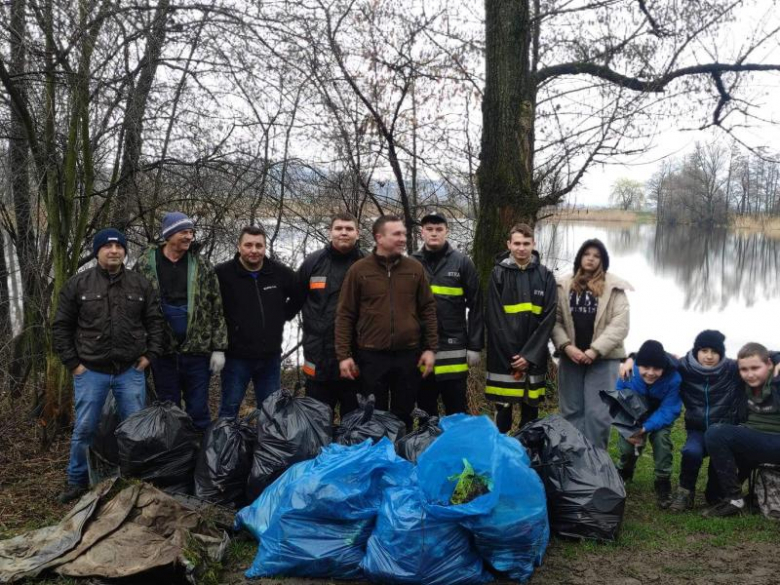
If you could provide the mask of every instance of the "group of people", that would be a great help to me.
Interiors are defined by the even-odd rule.
[[[467,375],[479,363],[487,340],[485,396],[495,404],[496,424],[503,433],[512,430],[513,405],[519,405],[520,426],[538,417],[538,403],[545,396],[550,340],[560,354],[558,385],[561,414],[598,447],[607,448],[612,420],[598,392],[606,387],[630,388],[648,397],[652,412],[638,436],[621,439],[619,469],[627,481],[647,435],[654,448],[659,505],[691,508],[696,477],[704,454],[710,453],[719,487],[708,491],[708,502],[736,505],[740,470],[780,455],[780,392],[771,385],[772,363],[766,350],[739,357],[739,366],[723,358],[722,340],[711,332],[697,340],[693,358],[677,361],[652,340],[627,360],[624,344],[629,328],[628,283],[609,273],[609,254],[599,239],[585,241],[576,255],[572,275],[557,282],[535,249],[534,229],[524,223],[513,226],[490,274],[484,301],[474,262],[448,242],[448,221],[440,212],[420,218],[422,248],[407,257],[407,225],[397,216],[383,215],[372,224],[373,250],[365,254],[359,247],[359,226],[356,217],[342,212],[330,219],[328,246],[307,256],[296,272],[266,254],[266,233],[258,226],[245,227],[239,234],[235,258],[213,268],[198,252],[193,221],[181,212],[166,213],[161,228],[163,243],[144,250],[132,271],[125,268],[126,236],[112,227],[98,232],[92,243],[97,265],[72,277],[60,293],[53,329],[55,349],[66,367],[73,372],[76,415],[63,502],[73,500],[88,488],[87,453],[109,390],[114,394],[121,419],[144,407],[146,368],[151,367],[157,396],[184,405],[197,428],[204,429],[211,423],[207,392],[212,374],[221,374],[220,417],[236,417],[251,380],[258,405],[281,385],[281,358],[284,323],[301,312],[306,393],[344,414],[358,407],[357,395],[374,396],[377,408],[393,412],[411,428],[414,407],[438,415],[440,398],[446,414],[467,412]],[[685,405],[688,434],[678,497],[671,499],[672,446],[668,430],[680,412],[680,395]],[[742,359],[770,363],[749,379]],[[715,405],[721,391],[730,395],[730,407]],[[760,432],[758,440],[731,427]],[[759,388],[752,384],[765,372]],[[705,414],[697,406],[706,400]]]

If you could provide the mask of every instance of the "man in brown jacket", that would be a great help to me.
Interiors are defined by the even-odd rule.
[[[426,378],[433,370],[435,353],[438,343],[435,301],[421,263],[402,255],[406,247],[406,228],[398,216],[386,215],[377,219],[372,229],[376,245],[372,254],[354,263],[347,273],[340,293],[335,326],[336,355],[339,362],[340,376],[351,380],[362,379],[362,393],[366,396],[374,394],[377,409],[390,410],[405,422],[410,430],[412,425],[411,413],[414,408],[420,379],[418,367]]]

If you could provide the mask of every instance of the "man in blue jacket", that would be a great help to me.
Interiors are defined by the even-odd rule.
[[[619,379],[616,386],[619,391],[629,390],[644,397],[649,406],[648,412],[640,431],[628,439],[620,437],[619,446],[620,457],[617,467],[622,478],[627,481],[633,478],[636,462],[648,439],[652,443],[655,472],[655,481],[654,486],[658,508],[667,509],[671,502],[671,478],[673,457],[673,445],[671,439],[671,426],[680,414],[682,405],[680,395],[681,376],[676,370],[675,365],[668,357],[661,343],[654,340],[648,340],[641,347],[637,354],[634,374],[629,380]]]

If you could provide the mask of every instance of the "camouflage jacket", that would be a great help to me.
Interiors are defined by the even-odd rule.
[[[197,254],[197,249],[190,249],[188,268],[188,313],[187,334],[183,345],[177,341],[169,324],[165,320],[163,340],[163,356],[173,353],[206,354],[215,351],[225,351],[228,345],[227,334],[218,279],[211,265]],[[153,245],[146,249],[136,263],[134,269],[144,275],[152,284],[159,296],[160,293],[157,272],[157,259],[156,252],[159,246]]]

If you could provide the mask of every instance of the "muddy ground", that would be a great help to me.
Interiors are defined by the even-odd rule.
[[[532,585],[706,585],[720,584],[729,585],[776,585],[780,583],[780,568],[777,561],[778,544],[763,543],[723,548],[710,553],[663,551],[642,554],[641,558],[637,558],[637,553],[605,547],[604,552],[584,553],[572,560],[562,553],[561,547],[554,544],[550,548],[544,562],[528,583]],[[311,579],[271,579],[245,580],[239,572],[225,574],[225,583],[237,584],[250,583],[257,585],[322,585],[330,581]]]

